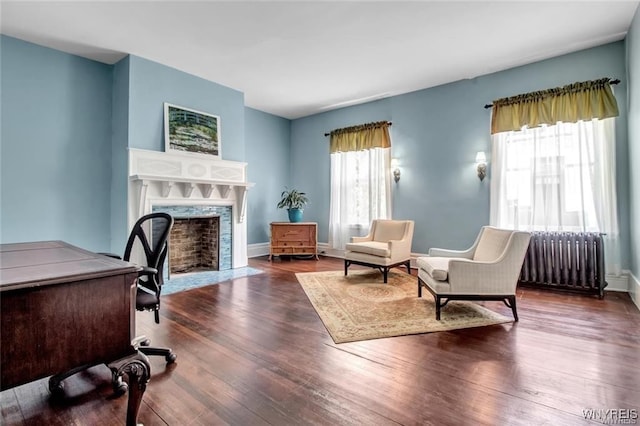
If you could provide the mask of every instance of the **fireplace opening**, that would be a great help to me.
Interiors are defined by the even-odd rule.
[[[168,265],[170,274],[206,271],[218,271],[220,264],[219,254],[220,250],[220,215],[196,216],[174,217],[174,224],[169,237],[169,254]]]

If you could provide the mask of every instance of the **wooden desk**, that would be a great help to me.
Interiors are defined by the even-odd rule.
[[[86,365],[107,364],[118,377],[126,373],[129,378],[129,396],[127,412],[127,425],[135,425],[138,411],[150,374],[148,359],[131,345],[135,333],[135,288],[138,266],[84,250],[60,241],[45,241],[32,243],[0,244],[0,391]]]

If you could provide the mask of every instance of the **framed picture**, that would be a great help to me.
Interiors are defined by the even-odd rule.
[[[221,159],[220,122],[219,117],[214,115],[174,105],[168,103],[164,103],[165,143],[165,152],[176,151],[201,155],[206,155],[217,159]]]

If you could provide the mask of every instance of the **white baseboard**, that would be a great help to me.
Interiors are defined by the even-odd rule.
[[[328,243],[318,243],[318,253],[321,255],[331,257],[340,258],[344,258],[344,250],[339,250],[330,248]]]
[[[640,280],[636,277],[630,271],[629,276],[629,294],[631,298],[635,304],[640,311]]]
[[[262,256],[269,255],[270,251],[270,243],[259,243],[255,244],[249,244],[247,247],[247,254],[249,258],[257,257]]]
[[[608,284],[604,291],[610,291],[629,292],[629,279],[630,271],[624,270],[620,276],[608,275],[605,276],[605,280]]]

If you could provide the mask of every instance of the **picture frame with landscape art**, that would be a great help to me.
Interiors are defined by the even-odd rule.
[[[177,152],[201,156],[205,155],[212,159],[221,159],[220,125],[220,119],[218,116],[179,106],[168,103],[164,103],[165,145],[165,152]]]

